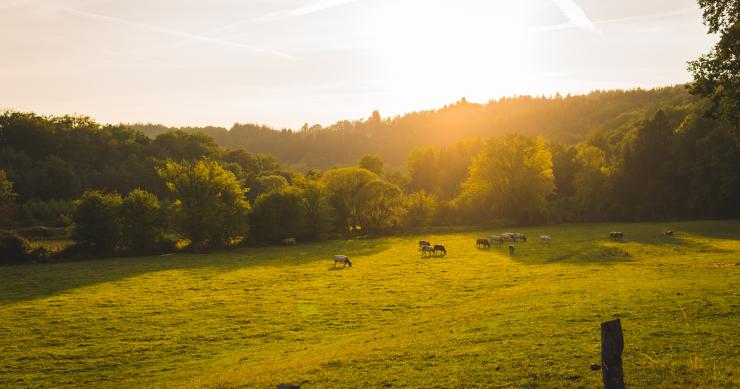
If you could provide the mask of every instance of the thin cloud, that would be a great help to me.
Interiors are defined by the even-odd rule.
[[[98,20],[121,24],[123,24],[145,30],[175,37],[184,38],[195,41],[228,47],[249,50],[254,52],[268,54],[291,60],[296,60],[298,59],[288,54],[277,51],[244,44],[240,43],[201,35],[185,32],[164,27],[157,25],[148,24],[120,18],[104,15],[68,8],[64,8],[63,11],[72,14]]]
[[[654,20],[665,19],[678,16],[687,15],[692,15],[697,13],[697,9],[693,7],[684,8],[663,12],[647,14],[636,15],[619,18],[599,20],[591,22],[595,25],[598,26],[617,23],[625,23],[649,20]],[[555,31],[575,28],[579,28],[579,27],[569,22],[559,24],[538,26],[529,29],[529,32],[533,33]]]
[[[592,21],[587,16],[583,10],[572,0],[552,0],[553,2],[569,20],[571,24],[577,27],[600,33],[600,31]]]
[[[5,4],[0,4],[0,11],[10,10],[11,9],[24,6],[32,2],[32,0],[9,0],[4,3]]]
[[[303,16],[323,11],[329,9],[338,7],[352,3],[357,2],[362,0],[328,0],[319,2],[288,10],[279,11],[266,14],[251,20],[255,22],[261,22],[274,21],[292,17]]]
[[[662,19],[677,16],[693,14],[697,13],[697,7],[688,7],[679,9],[665,12],[630,16],[621,18],[601,20],[594,23],[598,25],[603,24],[616,23],[646,20]]]

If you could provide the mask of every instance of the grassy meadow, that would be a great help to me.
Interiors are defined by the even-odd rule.
[[[601,375],[588,367],[600,359],[599,323],[621,317],[625,339],[624,364],[626,383],[632,387],[740,387],[740,220],[643,224],[587,224],[505,229],[527,233],[530,242],[518,244],[514,258],[501,246],[476,250],[475,239],[505,230],[497,229],[324,242],[290,247],[250,248],[202,255],[186,254],[0,268],[0,387],[271,387],[284,382],[300,383],[305,387],[599,387]],[[416,242],[423,237],[448,247],[447,257],[421,258]],[[346,254],[353,260],[353,268],[333,270],[332,254]],[[609,230],[624,231],[625,243],[608,241]],[[548,233],[554,241],[545,245],[535,238]],[[677,231],[673,238],[660,235],[665,228]]]

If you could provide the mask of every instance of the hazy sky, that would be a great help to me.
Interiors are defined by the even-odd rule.
[[[236,122],[253,122],[298,129],[304,122],[330,124],[341,119],[364,118],[375,108],[384,116],[437,107],[465,98],[479,102],[514,94],[582,93],[593,89],[650,87],[690,81],[685,62],[709,50],[717,37],[707,35],[696,0],[195,0],[0,0],[0,107],[51,114],[83,113],[103,122],[155,122],[171,125],[230,125]]]

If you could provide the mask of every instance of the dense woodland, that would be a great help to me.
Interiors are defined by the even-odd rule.
[[[616,220],[659,220],[683,218],[724,218],[740,216],[740,132],[738,128],[739,14],[737,2],[726,2],[700,1],[708,28],[722,37],[713,51],[689,64],[695,79],[692,84],[651,90],[603,91],[582,96],[518,97],[478,105],[463,100],[441,109],[384,119],[376,112],[367,120],[340,122],[327,128],[306,126],[298,132],[237,124],[230,130],[215,127],[174,129],[150,125],[102,125],[87,117],[57,117],[10,111],[0,114],[0,229],[1,262],[52,258],[43,248],[33,251],[18,233],[29,236],[53,226],[68,232],[76,244],[53,257],[76,257],[173,251],[184,247],[198,251],[244,244],[275,244],[290,236],[307,241],[343,234],[376,234],[395,230],[439,225],[522,224]]]
[[[459,140],[473,137],[488,138],[514,133],[530,136],[544,135],[548,140],[568,144],[575,144],[584,140],[596,129],[613,129],[628,121],[653,113],[662,108],[673,107],[679,109],[696,101],[683,85],[649,90],[638,89],[626,91],[596,91],[586,95],[543,97],[523,96],[490,101],[486,104],[470,103],[464,99],[437,110],[416,112],[385,119],[376,111],[367,119],[352,121],[341,121],[327,127],[306,124],[298,131],[273,129],[265,126],[250,124],[236,124],[229,129],[218,127],[193,127],[175,128],[149,124],[131,124],[126,127],[140,130],[147,135],[153,137],[169,131],[202,132],[212,137],[223,147],[273,155],[283,163],[304,170],[311,168],[324,169],[352,164],[363,155],[372,154],[380,156],[388,166],[402,168],[407,155],[415,147],[431,145],[449,146]]]

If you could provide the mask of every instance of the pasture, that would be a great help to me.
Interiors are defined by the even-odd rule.
[[[589,370],[592,363],[599,363],[599,323],[621,317],[625,337],[624,366],[626,383],[633,387],[740,387],[740,265],[740,221],[694,222],[641,224],[589,224],[506,229],[528,234],[528,243],[517,242],[515,256],[510,257],[505,244],[477,250],[476,239],[505,231],[494,229],[325,242],[284,247],[248,248],[204,255],[189,254],[0,268],[0,387],[122,387],[272,387],[283,382],[301,383],[305,387],[598,387],[602,373]],[[447,247],[448,255],[423,259],[418,245],[420,238]],[[332,269],[334,254],[347,254],[353,267]],[[624,242],[610,241],[608,233],[613,230],[624,231]],[[541,233],[553,237],[549,245],[538,241]],[[673,238],[660,234],[667,229],[675,230]]]

